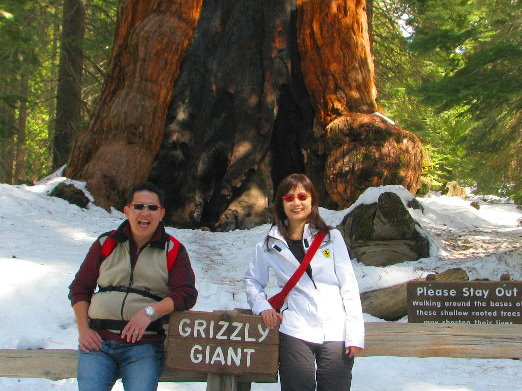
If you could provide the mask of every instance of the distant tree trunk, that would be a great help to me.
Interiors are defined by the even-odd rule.
[[[11,81],[7,81],[4,85],[0,85],[0,169],[0,182],[4,183],[13,184],[14,180],[14,166],[15,152],[14,145],[16,130],[15,94],[13,90],[14,83]]]
[[[87,130],[77,138],[69,158],[66,175],[86,181],[98,204],[105,206],[122,206],[124,194],[134,184],[149,178],[167,191],[167,223],[188,227],[207,226],[219,230],[248,227],[266,221],[266,208],[272,202],[273,189],[284,176],[294,172],[305,172],[311,176],[320,190],[321,204],[334,207],[349,205],[368,186],[392,183],[406,184],[413,192],[420,168],[420,142],[412,135],[377,116],[376,92],[368,33],[368,21],[363,0],[244,0],[240,1],[218,0],[159,0],[151,2],[126,2],[118,23],[109,74],[96,114]]]
[[[27,101],[29,94],[28,76],[25,73],[20,81],[20,94],[22,98],[18,108],[16,144],[16,153],[15,176],[15,183],[20,184],[26,182],[25,173],[25,154],[26,132],[28,113],[28,108]]]
[[[83,0],[64,0],[63,9],[61,46],[57,97],[55,126],[53,144],[53,167],[58,168],[66,162],[70,149],[71,143],[81,124],[81,86],[83,62],[83,42],[85,30],[85,6]]]
[[[46,89],[49,97],[45,103],[48,116],[48,132],[47,141],[48,151],[46,163],[48,169],[53,169],[53,150],[56,116],[56,99],[50,99],[57,93],[58,56],[60,40],[60,21],[59,12],[56,12],[52,24],[52,33],[50,55],[50,76],[48,80]],[[55,11],[56,11],[60,8],[56,3],[58,2],[54,0],[51,4]]]

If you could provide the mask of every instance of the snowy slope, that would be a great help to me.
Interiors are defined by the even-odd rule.
[[[115,228],[125,217],[118,211],[108,212],[91,204],[86,210],[47,195],[56,184],[66,180],[60,177],[51,177],[34,186],[11,186],[0,183],[0,306],[3,315],[0,322],[0,349],[75,348],[77,336],[73,313],[67,298],[68,288],[89,247],[99,234]],[[480,211],[470,207],[468,202],[455,198],[435,196],[419,200],[425,211],[409,210],[422,227],[432,246],[430,258],[382,268],[368,267],[353,261],[361,292],[388,286],[425,275],[432,271],[442,271],[452,267],[462,267],[474,278],[498,279],[501,273],[510,273],[513,279],[522,280],[522,228],[518,226],[522,213],[511,204],[482,204]],[[522,362],[513,360],[483,360],[475,359],[370,357],[357,359],[355,367],[352,390],[459,391],[522,390],[515,379],[522,374]],[[200,295],[195,310],[209,311],[219,309],[248,308],[241,280],[255,243],[263,237],[269,227],[265,225],[249,230],[215,233],[193,230],[168,228],[169,233],[181,240],[188,249],[197,279],[197,285]],[[57,382],[40,379],[16,379],[0,378],[0,390],[76,390],[75,378]],[[399,185],[370,189],[359,198],[358,203],[373,203],[382,191],[395,191],[406,202],[413,196]],[[159,390],[205,390],[205,383],[167,384],[161,383]],[[331,211],[322,209],[321,213],[328,224],[337,225],[348,211]],[[279,390],[278,384],[255,384],[253,390]],[[382,321],[367,315],[366,320]],[[121,384],[117,384],[114,390],[121,390]]]

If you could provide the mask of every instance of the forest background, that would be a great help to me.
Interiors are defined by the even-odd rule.
[[[520,0],[367,0],[373,58],[375,65],[379,105],[386,116],[421,139],[429,155],[424,168],[424,182],[436,190],[450,180],[474,188],[475,193],[509,196],[518,203],[522,203],[522,19]],[[86,127],[94,111],[105,78],[119,7],[118,0],[0,0],[0,182],[12,184],[32,183],[61,167],[67,159],[68,148],[77,131]],[[64,126],[63,112],[71,112],[71,106],[79,108],[72,127]]]

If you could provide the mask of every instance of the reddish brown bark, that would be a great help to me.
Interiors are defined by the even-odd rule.
[[[157,0],[151,1],[125,2],[119,20],[106,84],[98,105],[98,109],[87,130],[78,136],[72,148],[65,175],[86,181],[98,204],[104,207],[114,206],[121,207],[123,196],[131,186],[144,180],[148,177],[154,157],[158,151],[163,135],[167,110],[172,97],[172,85],[178,74],[181,61],[190,41],[200,13],[202,0],[185,1],[181,0]]]
[[[312,159],[325,161],[325,165],[315,169],[311,166],[310,173],[319,184],[324,184],[323,194],[327,193],[336,206],[345,207],[354,202],[366,187],[400,183],[415,194],[422,165],[422,147],[419,139],[413,134],[371,114],[378,111],[373,63],[370,44],[365,0],[298,0],[298,42],[304,80],[315,111],[313,140],[309,148]]]
[[[298,42],[304,79],[316,111],[316,120],[324,127],[335,118],[354,112],[372,113],[377,110],[373,62],[371,57],[365,4],[365,0],[298,0]]]
[[[326,129],[327,147],[329,154],[326,162],[325,183],[332,199],[340,208],[345,208],[352,204],[364,190],[370,187],[393,184],[400,184],[414,192],[416,191],[421,171],[423,155],[422,144],[414,134],[398,127],[391,125],[381,118],[373,114],[352,114],[347,116],[340,117],[329,124]]]

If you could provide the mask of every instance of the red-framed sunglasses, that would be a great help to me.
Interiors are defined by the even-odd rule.
[[[284,201],[289,203],[294,201],[296,197],[299,201],[304,201],[308,199],[311,195],[307,193],[301,192],[302,193],[294,194],[288,194],[284,196],[282,196],[282,198]]]

